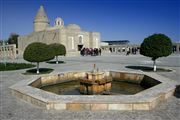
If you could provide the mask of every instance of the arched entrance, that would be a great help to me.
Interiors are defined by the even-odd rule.
[[[78,47],[78,51],[82,51],[81,50],[83,47],[82,43],[81,46],[79,43]]]

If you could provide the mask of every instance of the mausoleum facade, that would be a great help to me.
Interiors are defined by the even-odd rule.
[[[67,55],[79,55],[80,50],[84,47],[87,48],[100,48],[100,33],[98,32],[88,32],[84,31],[76,24],[70,24],[66,26],[64,25],[64,21],[59,17],[55,19],[54,26],[50,26],[50,23],[48,18],[44,10],[43,6],[40,6],[36,16],[35,16],[33,24],[34,24],[34,31],[31,33],[25,36],[20,36],[18,39],[18,51],[19,55],[23,55],[23,53],[25,49],[30,43],[37,42],[42,42],[47,44],[56,43],[60,43],[66,46]]]

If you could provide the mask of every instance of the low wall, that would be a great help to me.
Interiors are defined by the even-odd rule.
[[[132,83],[137,83],[138,84],[143,80],[144,76],[143,74],[132,73],[122,72],[110,71],[110,75],[112,76],[113,80],[118,81],[122,81],[123,82],[124,81]]]
[[[105,76],[110,77],[108,76],[112,77],[113,81],[127,82],[131,83],[140,84],[145,88],[149,88],[158,84],[162,82],[160,82],[152,78],[142,74],[131,73],[123,72],[111,71],[109,72],[104,72],[105,74]],[[52,85],[64,82],[66,82],[74,80],[78,80],[86,77],[86,72],[69,72],[67,73],[63,73],[55,75],[52,75],[44,76],[31,83],[30,86],[32,86],[38,88],[45,86]]]
[[[4,45],[0,46],[0,59],[7,59],[5,58],[15,59],[17,56],[16,49],[16,45],[14,44],[10,44],[12,45]]]
[[[36,87],[39,88],[45,86],[56,84],[60,83],[74,80],[78,80],[79,78],[83,78],[87,75],[86,74],[85,72],[70,72],[66,73],[63,73],[55,75],[52,75],[44,76],[35,81],[30,84],[30,86]]]
[[[150,110],[157,106],[157,104],[158,104],[172,96],[173,96],[177,83],[177,82],[161,76],[154,73],[145,73],[143,74],[139,73],[121,72],[115,71],[111,71],[109,72],[105,72],[106,76],[111,75],[116,79],[120,76],[124,79],[119,79],[122,80],[127,80],[133,82],[137,83],[142,82],[149,82],[149,80],[153,80],[158,81],[162,83],[155,86],[138,93],[133,95],[107,95],[103,96],[99,95],[59,95],[48,92],[45,91],[34,87],[39,87],[43,85],[49,85],[58,83],[68,79],[74,78],[78,79],[81,77],[85,77],[85,72],[78,72],[60,73],[62,74],[44,76],[38,79],[31,79],[22,81],[10,87],[11,93],[11,94],[28,102],[35,105],[46,109],[65,110]],[[135,80],[131,81],[131,78],[135,78]]]

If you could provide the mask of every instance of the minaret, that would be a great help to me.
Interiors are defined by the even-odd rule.
[[[33,21],[34,25],[34,32],[41,31],[45,30],[48,26],[49,28],[49,21],[47,16],[44,10],[43,6],[40,6],[40,7],[34,19],[34,23]]]

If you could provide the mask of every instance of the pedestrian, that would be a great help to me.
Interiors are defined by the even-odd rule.
[[[101,49],[100,47],[98,52],[101,57]]]

